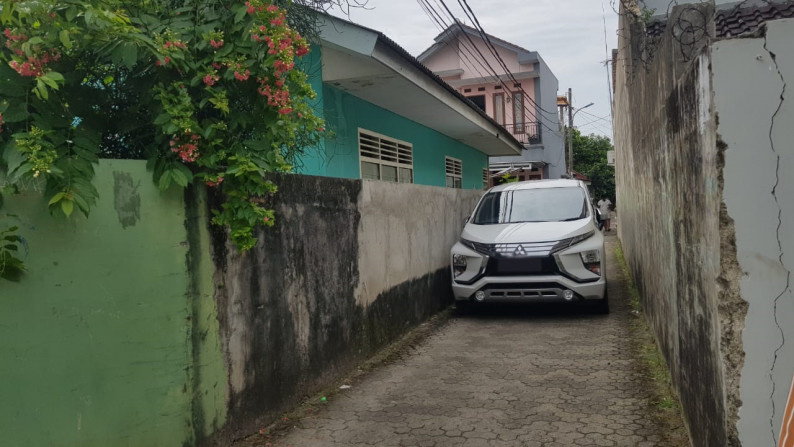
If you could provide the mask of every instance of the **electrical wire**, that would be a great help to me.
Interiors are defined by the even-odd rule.
[[[488,63],[487,59],[476,45],[458,20],[454,16],[452,12],[443,0],[435,0],[437,5],[443,8],[466,39],[466,41],[460,40],[464,47],[467,40],[470,45],[469,52],[472,47],[478,53],[479,57],[478,61],[492,76],[499,83],[509,92],[514,92],[501,78],[495,69]],[[545,119],[557,127],[559,123],[551,120],[548,117],[541,114],[538,123],[550,131],[554,134],[559,134],[559,131],[550,127],[541,120]],[[521,108],[534,118],[538,118],[536,111],[531,110],[525,105]],[[530,97],[526,93],[523,89],[520,89],[522,97],[526,98],[533,104],[538,107],[537,103]],[[510,72],[510,76],[517,82]],[[436,10],[436,14],[440,15]],[[429,5],[433,10],[432,5]],[[556,113],[553,114],[556,118]]]

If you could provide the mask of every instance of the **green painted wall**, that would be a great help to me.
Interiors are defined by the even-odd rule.
[[[299,59],[297,63],[300,69],[308,74],[309,82],[317,96],[311,103],[317,116],[324,117],[324,105],[322,75],[322,54],[321,47],[317,45],[312,45],[310,53],[302,58]],[[324,161],[325,147],[325,141],[323,138],[316,147],[308,148],[304,149],[304,154],[299,160],[296,167],[296,172],[303,173],[310,173],[313,175],[326,175],[326,169]]]
[[[304,174],[348,178],[360,178],[357,133],[359,127],[412,143],[414,148],[414,183],[437,186],[446,186],[445,167],[445,155],[461,159],[463,167],[463,188],[483,189],[482,170],[488,166],[488,157],[475,149],[452,139],[436,131],[365,101],[324,83],[322,90],[323,113],[329,130],[333,132],[333,137],[326,140],[323,147],[316,150],[312,149],[304,155],[304,167],[298,171]]]
[[[182,446],[224,421],[225,376],[217,333],[208,249],[189,261],[198,268],[196,280],[187,273],[188,240],[185,205],[181,191],[160,192],[153,183],[143,161],[102,160],[94,182],[102,196],[88,219],[75,215],[70,221],[49,216],[42,195],[31,192],[6,197],[4,212],[14,213],[29,246],[28,273],[20,283],[0,282],[0,445],[25,447],[40,446]],[[201,357],[200,367],[193,368],[193,356]],[[194,338],[194,330],[207,332]],[[196,237],[207,242],[206,233]],[[199,387],[195,378],[203,374]],[[191,217],[207,219],[198,213]]]

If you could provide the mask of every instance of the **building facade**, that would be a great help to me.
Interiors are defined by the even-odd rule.
[[[487,184],[488,161],[490,156],[519,155],[523,145],[502,126],[424,66],[385,35],[341,19],[327,16],[321,30],[321,40],[304,63],[317,96],[315,110],[325,119],[330,135],[317,147],[306,150],[298,165],[298,172],[310,175],[365,179],[469,189],[483,189]]]
[[[436,37],[434,44],[418,56],[418,60],[429,68],[510,132],[525,147],[519,156],[491,157],[491,175],[495,176],[507,173],[525,180],[540,178],[558,178],[566,172],[563,139],[556,103],[558,86],[558,81],[548,66],[539,54],[457,22]]]

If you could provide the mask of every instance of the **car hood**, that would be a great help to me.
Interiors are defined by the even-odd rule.
[[[593,221],[589,218],[566,222],[533,222],[502,224],[480,225],[469,223],[464,227],[461,238],[475,242],[486,243],[509,243],[542,242],[556,241],[588,232],[594,228]]]

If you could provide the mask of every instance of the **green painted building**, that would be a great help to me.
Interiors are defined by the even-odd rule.
[[[316,110],[325,119],[331,135],[317,147],[306,151],[297,170],[303,174],[335,177],[356,178],[472,189],[482,189],[487,182],[488,156],[519,155],[523,147],[505,129],[435,75],[399,46],[381,33],[329,16],[321,30],[321,44],[315,46],[303,69],[312,76],[312,85],[317,93]]]

